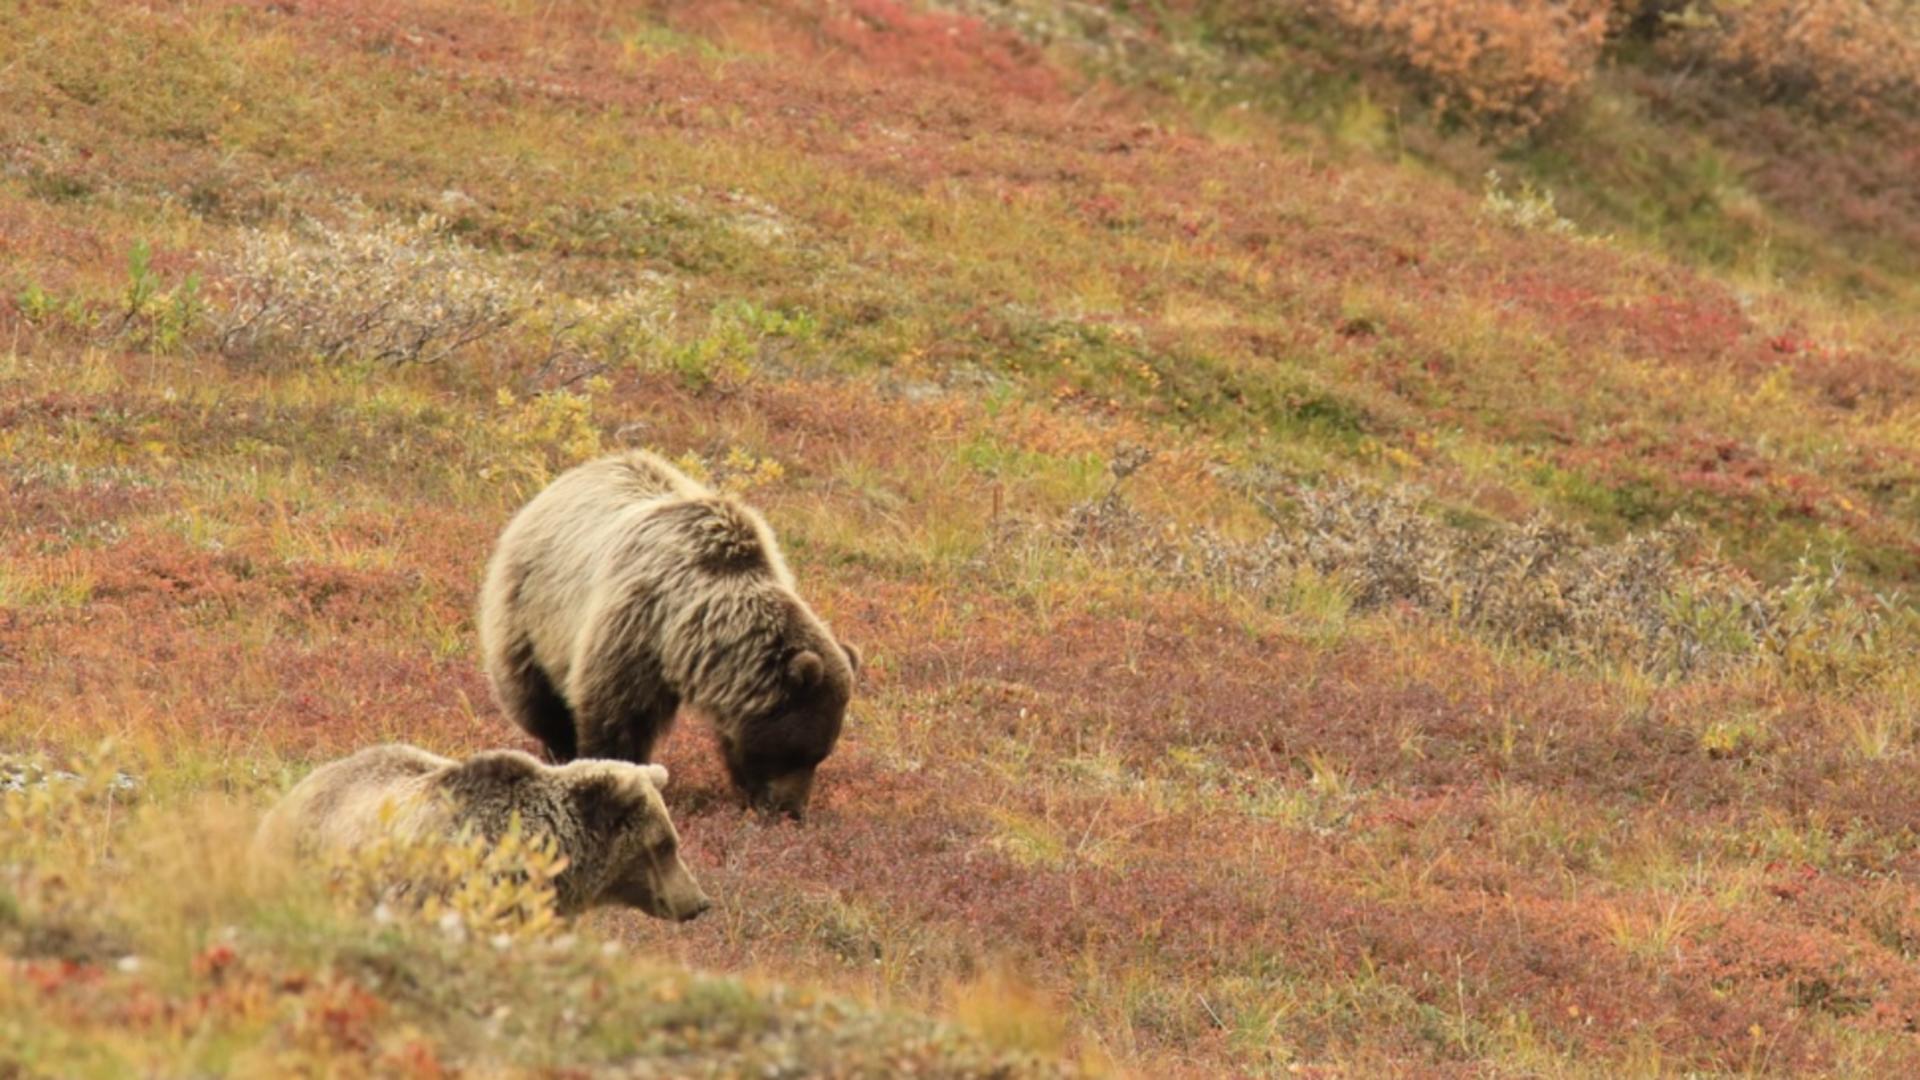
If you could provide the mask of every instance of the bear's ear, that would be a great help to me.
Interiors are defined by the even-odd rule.
[[[825,673],[824,663],[819,654],[811,650],[803,650],[795,655],[788,663],[788,673],[791,680],[801,686],[811,686],[821,681]]]
[[[535,758],[520,751],[512,750],[491,750],[472,756],[453,770],[454,775],[462,781],[504,786],[512,786],[537,777],[541,767]]]
[[[604,837],[619,828],[627,818],[632,798],[613,775],[602,772],[579,778],[572,785],[567,796],[585,832],[591,837]]]
[[[845,654],[852,671],[857,675],[862,665],[862,657],[860,651],[853,645],[843,640],[836,639],[840,647]]]
[[[665,765],[655,764],[645,764],[638,766],[643,776],[657,789],[665,788],[670,777]]]

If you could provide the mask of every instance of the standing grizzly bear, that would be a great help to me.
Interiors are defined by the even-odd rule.
[[[481,596],[480,631],[485,667],[501,707],[560,762],[588,756],[646,762],[682,704],[710,718],[731,776],[753,806],[800,818],[807,804],[816,768],[836,746],[851,692],[858,654],[838,640],[800,597],[769,527],[759,515],[733,498],[717,495],[651,453],[631,451],[583,464],[562,475],[527,504],[505,528],[489,565]]]
[[[556,768],[516,750],[488,751],[460,763],[408,745],[382,745],[321,766],[296,785],[263,820],[255,840],[255,855],[349,852],[386,833],[404,837],[451,836],[467,825],[491,840],[503,835],[516,814],[529,835],[551,837],[568,862],[554,882],[557,912],[569,916],[600,905],[625,904],[662,919],[691,920],[712,906],[677,854],[679,839],[657,789],[667,778],[663,766],[585,760]]]

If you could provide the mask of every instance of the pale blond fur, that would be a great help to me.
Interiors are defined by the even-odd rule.
[[[718,495],[650,452],[628,452],[589,462],[563,474],[519,511],[505,529],[489,564],[481,596],[479,623],[484,662],[500,706],[562,762],[578,755],[644,762],[681,706],[710,716],[740,780],[753,772],[746,758],[778,754],[783,775],[804,766],[807,776],[837,739],[856,660],[798,595],[790,569],[764,518],[737,500]]]
[[[709,906],[705,896],[678,856],[679,839],[658,790],[667,780],[664,767],[586,759],[552,767],[516,750],[489,751],[459,762],[405,744],[373,747],[314,769],[271,810],[255,834],[255,860],[339,856],[385,836],[413,839],[454,835],[465,827],[497,839],[515,818],[532,835],[551,837],[569,863],[554,884],[562,915],[608,904],[629,904],[661,917],[689,919]]]

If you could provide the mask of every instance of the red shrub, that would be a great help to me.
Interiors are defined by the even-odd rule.
[[[1282,5],[1232,0],[1201,6],[1210,20],[1234,33],[1284,23],[1296,17],[1330,25],[1367,59],[1397,69],[1432,92],[1439,106],[1527,129],[1565,108],[1591,78],[1608,31],[1612,5],[1606,0],[1552,0],[1542,3],[1519,0],[1312,0]]]
[[[1826,110],[1871,115],[1884,108],[1920,105],[1920,24],[1909,5],[1873,0],[1752,0],[1746,3],[1705,5],[1709,17],[1677,38],[1682,50],[1704,58],[1775,100],[1807,103]]]

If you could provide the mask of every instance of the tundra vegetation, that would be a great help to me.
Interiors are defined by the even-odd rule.
[[[130,5],[74,0],[0,8],[0,1073],[735,1075],[1916,1073],[1920,1022],[1920,615],[1920,199],[1913,7],[1885,0],[1083,4],[1051,0],[723,0],[650,4],[336,0]],[[623,446],[649,446],[766,512],[820,613],[865,653],[860,693],[803,828],[760,821],[738,807],[700,724],[683,724],[661,753],[687,861],[718,907],[684,927],[611,912],[558,924],[542,845],[380,846],[321,879],[251,876],[236,857],[260,811],[311,765],[387,740],[459,756],[519,739],[491,704],[475,657],[474,600],[487,548],[510,513],[564,467]],[[396,898],[377,884],[393,869],[445,885]]]

